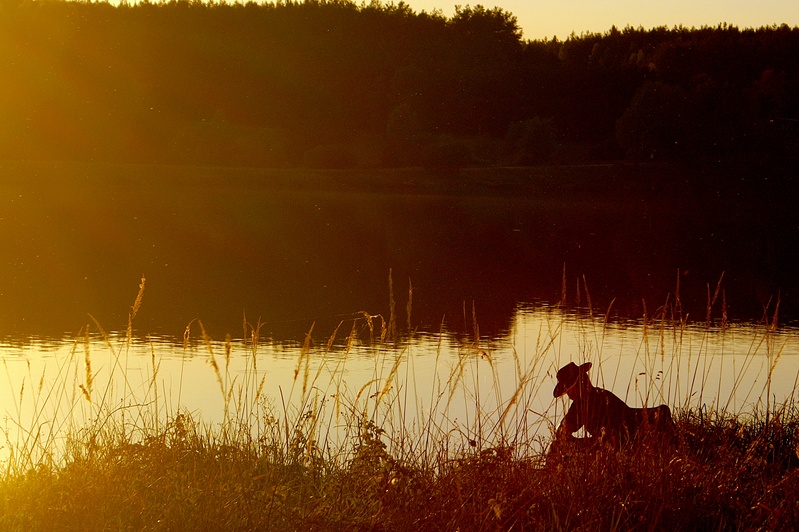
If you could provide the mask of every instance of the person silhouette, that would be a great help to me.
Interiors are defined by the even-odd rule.
[[[674,446],[675,427],[669,407],[664,404],[653,408],[632,408],[610,391],[593,386],[587,374],[593,363],[587,362],[578,366],[572,361],[557,371],[557,382],[553,394],[556,399],[565,394],[573,401],[555,434],[555,442],[570,442],[585,447],[591,447],[603,442],[616,450],[629,445],[638,445],[646,438],[654,440],[664,446]],[[584,427],[589,436],[585,438],[576,438],[573,433]]]

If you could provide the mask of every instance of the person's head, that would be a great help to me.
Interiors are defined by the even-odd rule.
[[[566,393],[573,399],[581,394],[578,392],[591,385],[587,372],[592,367],[592,362],[587,362],[579,366],[572,362],[568,363],[557,372],[557,378],[558,382],[553,392],[554,397],[559,397]]]

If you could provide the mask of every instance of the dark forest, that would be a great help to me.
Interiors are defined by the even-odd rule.
[[[627,159],[694,162],[741,161],[796,161],[799,117],[799,29],[785,26],[746,30],[726,25],[702,28],[612,28],[604,34],[576,34],[565,40],[525,41],[513,15],[499,8],[460,7],[452,18],[414,11],[404,4],[357,4],[347,0],[233,4],[178,1],[115,6],[105,3],[5,0],[0,3],[0,158],[41,159],[240,166],[345,168],[357,167],[567,164]]]

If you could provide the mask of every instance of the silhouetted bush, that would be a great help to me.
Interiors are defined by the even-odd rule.
[[[507,139],[511,144],[515,152],[513,163],[523,165],[532,165],[550,162],[555,158],[557,146],[556,134],[551,119],[542,119],[537,116],[530,119],[512,124],[508,131]]]

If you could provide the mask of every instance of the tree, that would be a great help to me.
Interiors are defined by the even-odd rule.
[[[652,159],[673,158],[683,150],[683,143],[687,129],[691,126],[685,119],[686,107],[685,94],[680,87],[659,82],[646,82],[637,93],[630,105],[618,121],[616,127],[617,137],[620,145],[630,157]]]

